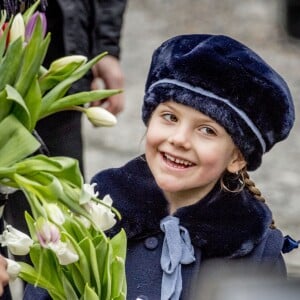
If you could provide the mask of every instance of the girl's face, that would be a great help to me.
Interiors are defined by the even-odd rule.
[[[202,113],[187,106],[170,101],[159,104],[153,113],[150,120],[146,136],[146,148],[145,152],[147,162],[159,187],[163,190],[170,203],[174,203],[179,202],[176,208],[197,202],[207,194],[213,187],[226,169],[230,172],[236,172],[245,166],[245,162],[232,140],[223,127],[207,116]]]

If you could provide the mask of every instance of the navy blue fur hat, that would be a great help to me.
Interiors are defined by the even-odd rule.
[[[224,127],[242,153],[247,163],[247,169],[251,171],[259,167],[263,154],[271,149],[273,145],[287,137],[294,123],[294,106],[288,86],[281,76],[275,71],[260,57],[249,48],[228,36],[218,35],[193,34],[177,36],[166,41],[154,51],[145,89],[145,93],[142,114],[143,121],[147,125],[152,113],[160,103],[170,100],[189,106],[207,115]]]

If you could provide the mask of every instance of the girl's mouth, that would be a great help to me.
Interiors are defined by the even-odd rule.
[[[164,152],[165,153],[162,153],[163,158],[166,163],[170,166],[176,168],[181,168],[179,169],[188,168],[194,166],[195,164],[187,160],[173,156],[169,154]]]

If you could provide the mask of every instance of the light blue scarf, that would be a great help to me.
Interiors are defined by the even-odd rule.
[[[186,228],[179,225],[179,218],[172,216],[167,216],[160,221],[160,226],[161,230],[165,233],[162,250],[161,259],[161,267],[163,271],[162,283],[161,290],[161,300],[178,300],[180,297],[182,289],[182,283],[181,264],[189,264],[195,261],[194,251],[189,234]]]

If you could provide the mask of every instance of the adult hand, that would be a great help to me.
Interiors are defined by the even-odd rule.
[[[119,60],[115,56],[107,55],[100,60],[92,69],[94,78],[91,85],[92,90],[104,88],[107,89],[122,89],[124,86],[124,78],[123,73],[121,69]],[[104,100],[91,102],[91,106],[101,106],[106,109],[113,114],[116,115],[122,111],[123,111],[125,104],[125,98],[123,93],[121,93],[110,97]]]
[[[8,284],[9,280],[9,276],[7,272],[7,263],[6,259],[2,256],[0,254],[0,296],[3,295],[4,289],[4,287]]]

